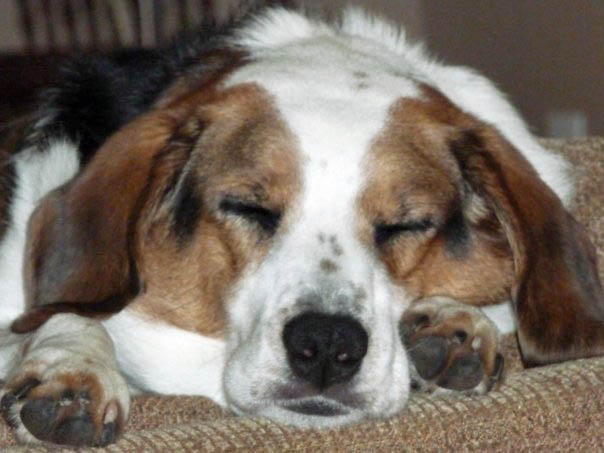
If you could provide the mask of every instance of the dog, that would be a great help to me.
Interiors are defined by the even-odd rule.
[[[224,31],[208,31],[167,51],[151,50],[134,54],[78,59],[68,66],[32,117],[11,125],[2,136],[0,227],[0,342],[1,411],[21,442],[103,446],[115,441],[127,421],[131,395],[141,392],[204,395],[238,414],[266,417],[301,428],[332,427],[401,412],[412,390],[485,394],[499,382],[503,368],[498,335],[516,330],[524,362],[530,366],[604,354],[604,300],[593,248],[585,233],[565,208],[573,194],[566,161],[542,148],[501,93],[484,77],[466,68],[446,66],[429,58],[420,46],[410,44],[396,27],[353,8],[345,11],[341,23],[327,24],[287,9],[269,8]]]

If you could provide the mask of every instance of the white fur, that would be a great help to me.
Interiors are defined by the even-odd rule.
[[[0,329],[4,328],[23,311],[24,301],[21,272],[23,265],[23,254],[27,224],[30,216],[40,199],[47,193],[72,178],[79,168],[79,163],[76,146],[69,142],[62,140],[51,143],[45,151],[35,148],[27,149],[14,156],[15,172],[17,176],[10,213],[10,223],[6,233],[0,244],[0,293],[3,297],[0,315]]]
[[[119,365],[131,385],[140,390],[171,394],[204,395],[221,404],[225,404],[222,392],[222,371],[225,345],[223,340],[204,337],[145,318],[125,310],[103,322],[114,342]]]
[[[25,303],[22,277],[23,257],[28,219],[39,201],[45,194],[72,178],[79,166],[76,147],[71,143],[61,140],[50,144],[45,152],[35,148],[23,150],[13,158],[16,178],[10,213],[10,223],[0,243],[0,291],[2,307],[0,311],[0,377],[5,376],[14,365],[21,341],[21,336],[11,334],[8,329],[11,322],[23,312]]]
[[[482,311],[487,315],[496,326],[500,333],[504,335],[514,332],[516,330],[515,317],[510,301],[506,301],[498,304],[482,307]]]

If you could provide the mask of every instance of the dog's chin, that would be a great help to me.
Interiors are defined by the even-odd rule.
[[[266,406],[258,410],[257,415],[266,417],[280,423],[300,428],[327,428],[336,427],[358,422],[368,417],[363,411],[344,405],[336,401],[319,396],[312,397],[281,401],[275,401],[273,405]]]

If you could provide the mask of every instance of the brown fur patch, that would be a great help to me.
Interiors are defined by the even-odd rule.
[[[462,112],[440,93],[430,87],[423,87],[423,98],[401,101],[393,110],[390,123],[373,148],[378,157],[374,172],[380,175],[388,171],[396,173],[396,160],[408,168],[398,176],[405,179],[403,187],[409,186],[408,180],[421,183],[406,196],[404,201],[421,192],[421,184],[430,184],[431,195],[411,205],[429,207],[428,214],[437,219],[446,217],[446,212],[455,212],[455,203],[462,203],[465,221],[470,223],[470,241],[466,253],[451,253],[447,246],[452,236],[443,235],[441,229],[399,240],[382,255],[394,278],[418,297],[437,294],[474,304],[495,301],[512,296],[518,324],[518,337],[525,363],[532,365],[604,354],[604,294],[598,277],[594,249],[582,228],[563,207],[561,201],[541,179],[525,157],[491,127]],[[369,219],[395,215],[397,202],[391,195],[382,202],[368,191],[361,205]],[[443,164],[448,168],[437,183],[429,176]],[[417,162],[417,154],[431,162],[427,166]],[[449,202],[443,195],[450,194]]]
[[[29,306],[39,306],[61,303],[85,305],[101,303],[123,305],[121,296],[131,292],[133,259],[128,245],[144,188],[149,174],[153,156],[167,139],[171,131],[173,119],[163,112],[153,112],[137,119],[109,139],[80,176],[67,185],[52,192],[44,199],[32,216],[30,225],[26,267],[26,280]],[[114,311],[113,307],[107,307],[108,311]],[[79,307],[85,310],[93,307]]]
[[[383,247],[380,253],[394,280],[418,298],[436,295],[445,295],[473,305],[482,305],[503,300],[509,292],[513,276],[511,254],[501,231],[490,212],[466,193],[462,175],[449,148],[449,139],[456,129],[439,121],[443,118],[454,120],[453,112],[444,111],[440,106],[424,101],[402,100],[392,107],[387,125],[373,145],[368,163],[371,177],[360,200],[360,208],[365,221],[361,227],[365,242],[373,242],[373,230],[375,223],[397,224],[428,219],[436,227],[423,232],[410,232],[401,234]]]
[[[227,197],[261,205],[284,213],[298,191],[299,181],[295,141],[279,117],[268,97],[260,88],[250,85],[227,89],[215,101],[199,107],[189,121],[205,124],[204,132],[196,141],[190,154],[185,177],[193,181],[201,200],[199,219],[193,236],[185,246],[176,241],[170,227],[170,205],[165,203],[158,205],[168,177],[161,174],[164,170],[158,168],[157,183],[143,217],[138,243],[139,271],[146,290],[130,304],[130,309],[181,328],[209,335],[222,335],[226,324],[224,301],[227,293],[248,263],[260,259],[268,250],[271,241],[258,227],[245,220],[220,212],[220,201]]]

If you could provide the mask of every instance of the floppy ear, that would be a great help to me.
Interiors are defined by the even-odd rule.
[[[156,110],[135,120],[108,139],[85,169],[72,181],[48,194],[30,217],[24,269],[26,294],[28,310],[12,324],[12,331],[25,332],[35,329],[55,313],[67,311],[89,316],[110,314],[118,311],[139,292],[141,285],[137,271],[136,236],[141,214],[150,197],[158,197],[158,186],[174,184],[175,174],[185,165],[194,143],[193,137],[200,133],[199,122],[185,116],[186,112]]]
[[[511,294],[517,322],[519,343],[525,364],[530,366],[604,354],[604,297],[597,269],[595,248],[590,242],[584,230],[565,209],[560,200],[541,179],[523,155],[492,129],[482,126],[474,130],[464,132],[452,142],[451,149],[457,159],[467,184],[491,206],[503,228],[512,249],[516,278]]]

